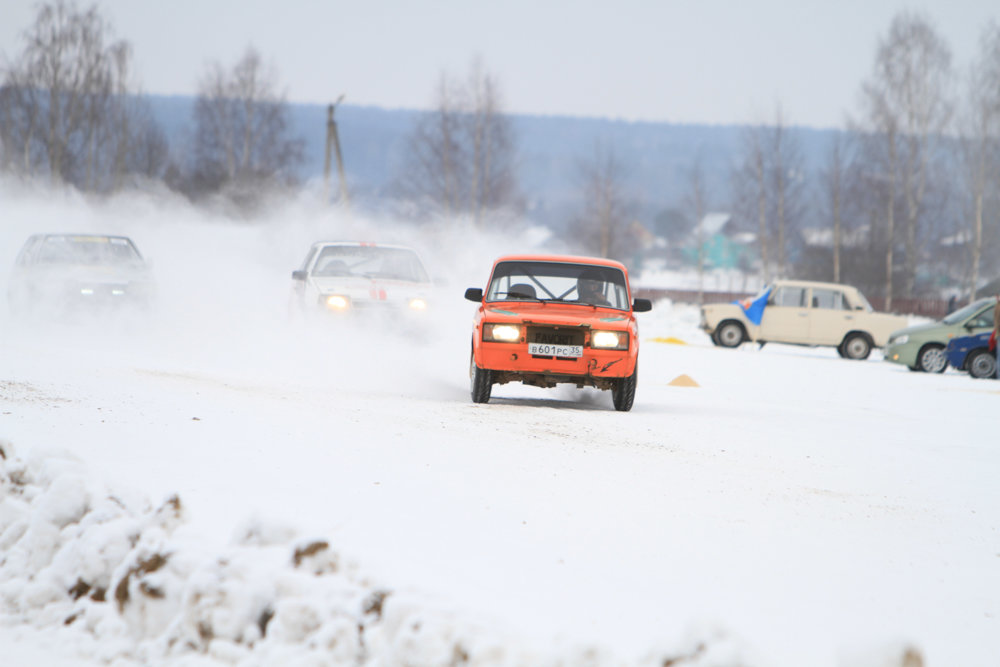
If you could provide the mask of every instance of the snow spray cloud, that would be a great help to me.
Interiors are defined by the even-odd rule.
[[[89,320],[56,318],[18,323],[5,335],[29,336],[45,345],[70,346],[107,353],[110,361],[146,369],[252,378],[285,374],[291,382],[328,386],[331,382],[420,387],[428,374],[439,374],[438,384],[463,388],[472,305],[462,299],[465,287],[484,286],[494,257],[507,252],[557,251],[547,230],[525,221],[506,221],[501,229],[477,229],[470,219],[456,219],[414,223],[321,205],[310,193],[267,203],[253,219],[236,218],[217,207],[197,206],[171,191],[125,192],[109,198],[93,199],[71,189],[48,189],[0,180],[5,222],[0,229],[0,285],[5,293],[17,254],[29,235],[47,233],[120,235],[130,237],[151,267],[156,296],[150,309],[120,319],[105,314]],[[292,271],[299,268],[311,244],[331,239],[407,245],[417,250],[435,284],[434,309],[429,327],[417,338],[393,326],[359,328],[330,322],[304,327],[291,319]]]

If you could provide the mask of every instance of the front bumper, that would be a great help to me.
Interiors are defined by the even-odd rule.
[[[884,360],[893,363],[901,364],[910,367],[914,367],[917,362],[917,353],[922,343],[915,343],[911,340],[904,344],[887,344],[883,350]]]
[[[591,386],[603,389],[611,389],[616,379],[631,376],[635,371],[637,350],[602,350],[584,347],[583,356],[574,358],[540,357],[529,355],[527,344],[513,344],[482,342],[477,346],[475,361],[479,367],[493,371],[493,379],[498,385],[518,380],[525,384],[543,387],[551,387],[561,383],[575,384],[579,387]]]

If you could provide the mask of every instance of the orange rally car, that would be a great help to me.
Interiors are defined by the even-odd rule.
[[[492,385],[516,381],[540,387],[553,387],[560,382],[611,390],[615,410],[628,411],[632,407],[637,382],[638,330],[635,313],[650,311],[651,301],[639,298],[632,300],[626,267],[617,261],[599,258],[550,255],[511,255],[495,260],[487,289],[468,288],[464,298],[481,304],[475,313],[470,364],[471,393],[474,403],[489,402]]]

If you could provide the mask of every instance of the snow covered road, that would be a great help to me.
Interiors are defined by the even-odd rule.
[[[30,198],[7,200],[11,223],[1,231],[0,279],[29,230],[129,232],[154,260],[161,300],[150,316],[114,325],[29,327],[6,319],[0,334],[0,547],[0,645],[7,664],[226,665],[290,664],[439,665],[729,665],[843,667],[901,666],[908,651],[928,665],[992,666],[1000,663],[1000,454],[996,441],[1000,384],[955,373],[921,375],[877,359],[851,363],[826,350],[777,346],[716,349],[696,327],[696,308],[662,302],[641,316],[640,382],[632,412],[616,413],[607,392],[498,386],[487,406],[469,402],[467,368],[472,305],[460,298],[466,287],[480,284],[494,254],[533,246],[523,238],[488,238],[449,229],[423,241],[399,230],[300,216],[247,227],[201,218],[201,213],[139,199],[109,208]],[[286,322],[284,308],[290,273],[309,244],[320,238],[375,238],[419,244],[445,274],[433,328],[416,336]],[[117,601],[70,597],[68,589],[85,574]],[[184,509],[179,520],[163,508],[175,493]],[[329,548],[300,562],[297,554],[324,541]],[[670,384],[684,374],[698,387]]]
[[[873,360],[849,363],[829,351],[777,346],[716,349],[692,326],[696,311],[662,302],[641,324],[646,338],[674,335],[690,344],[643,343],[639,394],[632,413],[614,413],[607,393],[570,388],[497,387],[488,406],[468,402],[463,332],[430,342],[368,335],[364,345],[379,358],[345,353],[351,346],[340,331],[292,328],[234,346],[206,335],[192,348],[161,349],[159,336],[91,339],[58,335],[7,336],[4,353],[3,436],[22,452],[68,451],[108,485],[159,500],[178,493],[196,532],[221,549],[254,516],[289,525],[301,535],[325,538],[384,586],[413,592],[555,655],[592,645],[631,665],[655,650],[716,643],[752,665],[839,664],[911,644],[932,664],[992,665],[999,652],[1000,498],[995,482],[999,456],[992,438],[998,387],[953,373],[930,377]],[[699,387],[671,386],[670,381],[684,373]]]

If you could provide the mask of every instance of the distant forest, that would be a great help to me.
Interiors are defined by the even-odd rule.
[[[510,114],[503,106],[502,82],[478,59],[460,76],[443,72],[434,88],[434,103],[428,111],[392,110],[338,103],[331,107],[290,104],[281,93],[281,80],[252,46],[233,63],[207,62],[191,98],[143,95],[131,72],[131,44],[118,38],[100,9],[59,0],[39,5],[35,22],[24,30],[23,50],[0,59],[0,173],[108,197],[124,189],[172,190],[196,202],[228,202],[231,213],[250,221],[264,198],[307,189],[334,206],[412,221],[455,220],[477,226],[543,224],[574,240],[580,252],[622,259],[657,255],[707,271],[724,263],[762,278],[795,277],[850,282],[891,305],[892,299],[955,293],[968,300],[1000,272],[1000,26],[985,25],[976,60],[967,71],[956,71],[949,46],[925,15],[904,11],[896,15],[878,42],[871,69],[842,128],[819,130],[798,126],[777,103],[770,121],[736,126],[701,126]],[[709,228],[701,223],[712,213],[728,214],[726,226]]]

